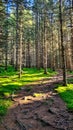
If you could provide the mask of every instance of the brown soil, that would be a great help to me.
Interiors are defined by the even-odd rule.
[[[57,75],[47,81],[47,83],[46,84],[44,79],[40,84],[32,85],[34,86],[32,90],[29,92],[26,91],[25,87],[22,87],[22,88],[13,99],[14,99],[14,105],[9,109],[7,114],[4,118],[1,124],[0,125],[0,130],[73,130],[73,114],[68,112],[68,111],[65,104],[59,96],[54,90],[55,87],[58,81],[60,83],[62,79],[62,77],[61,75]],[[41,94],[36,97],[35,98],[34,93],[44,93],[42,94]]]

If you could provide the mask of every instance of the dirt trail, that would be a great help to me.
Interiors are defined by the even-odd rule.
[[[44,79],[41,83],[41,84],[34,85],[33,89],[29,92],[26,91],[26,89],[22,88],[18,93],[16,97],[14,99],[15,101],[13,106],[9,109],[7,114],[2,122],[2,124],[0,126],[0,130],[73,130],[73,114],[68,112],[65,104],[61,99],[58,94],[54,91],[55,85],[57,82],[61,82],[62,78],[62,74],[52,77],[54,78],[49,79],[47,83],[44,83]],[[36,94],[39,96],[35,96],[34,92],[35,93],[43,93],[41,94]]]

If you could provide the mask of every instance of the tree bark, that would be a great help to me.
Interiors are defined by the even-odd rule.
[[[19,30],[17,29],[19,29],[18,22],[18,15],[19,5],[18,0],[16,0],[16,66],[15,67],[16,71],[19,70],[19,39],[18,38],[19,34]]]
[[[43,40],[43,62],[44,70],[44,74],[47,74],[47,27],[46,29],[47,22],[46,9],[44,9],[44,33],[43,37],[44,35]]]
[[[63,85],[66,86],[67,84],[66,71],[66,66],[65,53],[65,49],[63,41],[63,27],[62,14],[62,0],[59,0],[59,14],[60,26],[61,40],[61,44],[62,58],[62,62],[63,76]]]

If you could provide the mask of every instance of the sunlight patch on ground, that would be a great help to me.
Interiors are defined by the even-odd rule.
[[[62,99],[66,102],[68,109],[73,110],[73,84],[69,84],[66,86],[59,86],[56,90],[60,95]]]
[[[5,105],[9,102],[10,105],[11,101],[11,99],[10,101],[8,97],[12,95],[12,93],[14,93],[22,87],[22,86],[25,87],[27,85],[32,84],[36,85],[34,84],[41,84],[43,83],[41,82],[46,83],[46,81],[43,82],[43,79],[47,79],[48,77],[48,79],[54,75],[57,74],[56,72],[51,70],[52,69],[46,69],[48,70],[48,74],[46,75],[44,74],[44,70],[42,69],[39,70],[35,68],[24,68],[22,72],[21,79],[18,78],[18,72],[15,72],[13,67],[11,66],[9,66],[6,72],[2,66],[0,69],[0,102],[1,100],[0,106],[0,110],[2,114],[3,112],[3,116],[5,111],[5,114],[8,107]],[[6,104],[5,103],[6,101]]]
[[[41,101],[47,102],[53,95],[53,93],[47,93],[49,92],[45,93],[35,93],[32,95],[25,96],[23,97],[17,98],[18,96],[17,94],[14,99],[15,99],[16,102],[19,102],[20,106],[21,105],[37,102],[35,101],[39,101],[43,102]],[[16,96],[17,96],[17,97],[16,98]],[[51,101],[52,103],[52,100]]]

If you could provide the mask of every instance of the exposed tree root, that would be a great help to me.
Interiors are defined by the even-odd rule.
[[[25,124],[23,124],[20,120],[16,119],[15,122],[19,125],[20,129],[25,130],[26,130],[26,128]]]

